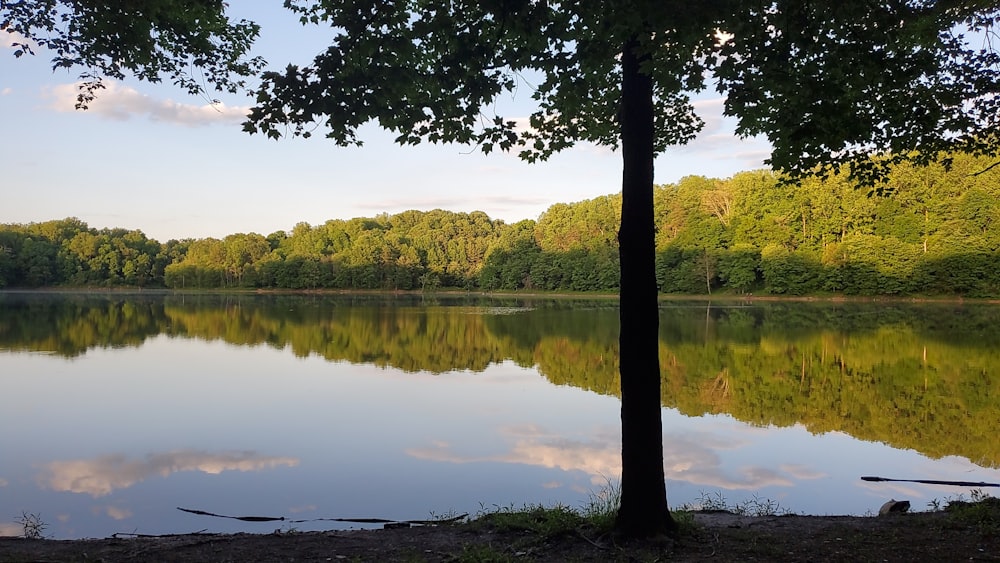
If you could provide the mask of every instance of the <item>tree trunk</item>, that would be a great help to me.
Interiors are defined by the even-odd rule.
[[[619,234],[620,260],[620,348],[622,447],[621,503],[616,524],[618,533],[625,537],[646,537],[667,532],[677,528],[667,506],[663,465],[660,377],[658,353],[658,307],[655,274],[655,241],[653,195],[654,123],[652,83],[650,77],[640,72],[640,62],[633,52],[638,39],[632,38],[624,47],[622,57],[623,69],[621,123],[623,163],[622,216]]]

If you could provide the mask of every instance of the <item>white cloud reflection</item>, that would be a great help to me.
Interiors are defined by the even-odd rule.
[[[106,506],[96,506],[92,508],[92,513],[96,515],[105,515],[115,520],[124,520],[131,517],[133,514],[131,510],[123,508],[108,505]]]
[[[507,453],[484,456],[465,456],[452,450],[449,444],[439,442],[427,447],[407,450],[408,454],[419,459],[453,463],[487,462],[520,464],[560,469],[564,471],[581,471],[590,475],[592,484],[599,485],[605,483],[608,477],[621,475],[621,442],[613,428],[599,432],[591,439],[575,439],[549,433],[539,427],[523,426],[500,430],[512,445]],[[746,465],[729,470],[723,469],[723,462],[717,451],[741,448],[750,445],[733,437],[724,437],[716,434],[696,432],[692,433],[664,435],[664,467],[667,480],[730,490],[755,490],[773,486],[792,487],[797,480],[821,479],[825,474],[802,465],[787,464],[772,468],[754,465]]]
[[[98,497],[109,494],[115,490],[126,488],[155,476],[166,477],[173,473],[185,471],[198,471],[210,474],[218,474],[224,471],[248,472],[274,468],[280,466],[295,467],[299,462],[298,458],[261,456],[251,451],[212,453],[193,450],[182,450],[150,455],[143,459],[131,460],[120,454],[106,455],[94,459],[57,461],[45,465],[38,479],[40,486],[56,491],[83,493]]]

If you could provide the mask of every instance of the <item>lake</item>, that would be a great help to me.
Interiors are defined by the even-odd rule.
[[[0,535],[20,535],[22,515],[39,515],[53,538],[105,537],[113,533],[261,532],[366,527],[337,518],[423,519],[534,503],[582,506],[621,472],[617,347],[618,313],[616,300],[294,295],[0,292]],[[924,304],[773,302],[681,303],[661,303],[663,437],[668,499],[672,507],[722,499],[730,504],[774,502],[794,513],[863,515],[874,512],[889,498],[910,500],[914,509],[970,491],[964,488],[860,481],[862,474],[894,478],[1000,482],[1000,306],[976,303]],[[183,512],[177,507],[233,516],[285,517],[284,521],[248,522]]]

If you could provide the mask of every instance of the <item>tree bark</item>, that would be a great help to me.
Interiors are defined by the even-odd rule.
[[[653,194],[654,127],[653,87],[650,77],[640,71],[641,62],[633,52],[639,41],[634,37],[625,44],[622,55],[623,76],[622,81],[621,130],[623,161],[622,216],[619,234],[620,262],[620,363],[621,385],[622,459],[621,503],[616,523],[618,534],[627,537],[646,537],[669,532],[677,527],[667,507],[663,463],[660,376],[658,346],[658,307],[655,274],[655,240]]]

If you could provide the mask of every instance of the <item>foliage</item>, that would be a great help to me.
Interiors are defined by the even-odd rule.
[[[721,61],[715,69],[722,91],[727,92],[726,112],[739,118],[738,132],[746,135],[765,134],[774,147],[771,161],[775,168],[806,172],[818,167],[835,169],[848,162],[854,174],[873,183],[889,164],[912,160],[922,164],[935,160],[939,153],[956,149],[979,154],[996,154],[1000,122],[1000,83],[996,71],[1000,64],[1000,56],[993,46],[998,15],[996,3],[968,2],[866,2],[804,3],[789,1],[748,6],[721,29],[733,35],[720,49]],[[986,34],[981,45],[962,31],[971,29]],[[884,159],[870,160],[868,154],[880,154]]]
[[[686,94],[703,89],[709,71],[719,78],[718,89],[727,95],[727,113],[738,117],[740,134],[766,134],[774,147],[772,161],[776,168],[801,172],[851,163],[857,174],[871,180],[883,164],[905,160],[932,161],[941,152],[956,148],[981,154],[996,153],[1000,86],[995,72],[1000,59],[990,43],[997,17],[995,6],[981,3],[950,5],[927,2],[873,4],[858,2],[805,6],[791,1],[752,6],[741,2],[720,2],[678,11],[658,3],[637,2],[614,6],[516,2],[401,3],[371,11],[353,5],[294,0],[286,3],[305,24],[335,28],[333,43],[308,66],[291,65],[282,72],[267,72],[246,129],[278,138],[285,133],[307,136],[320,124],[337,144],[360,144],[357,128],[371,120],[398,134],[398,143],[455,142],[479,145],[480,150],[518,150],[528,161],[546,157],[581,140],[616,147],[621,143],[619,125],[622,71],[620,53],[628,41],[652,82],[656,150],[689,140],[701,126]],[[533,75],[531,95],[538,105],[526,129],[499,113],[495,101],[523,89]],[[986,45],[980,46],[961,29],[985,32]],[[887,155],[886,160],[870,161],[871,153]]]
[[[946,504],[945,509],[949,514],[952,521],[958,524],[966,526],[973,526],[979,529],[982,533],[994,535],[1000,532],[1000,499],[983,493],[979,490],[972,490],[970,502],[963,499],[953,499]]]
[[[124,79],[128,73],[145,81],[158,82],[164,77],[193,94],[207,95],[206,87],[234,92],[246,88],[246,78],[259,72],[265,63],[262,59],[247,57],[251,45],[260,32],[258,24],[242,20],[233,22],[225,15],[225,3],[214,0],[143,2],[119,3],[113,6],[102,3],[37,0],[33,1],[6,1],[0,4],[0,29],[14,34],[14,55],[19,58],[40,48],[52,56],[52,68],[82,68],[78,108],[85,109],[103,86],[102,78]]]

